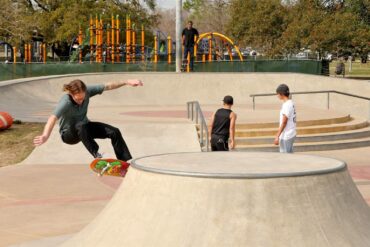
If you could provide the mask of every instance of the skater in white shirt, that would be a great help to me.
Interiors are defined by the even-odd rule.
[[[290,94],[288,86],[284,84],[280,84],[276,90],[277,95],[279,99],[283,101],[282,107],[280,111],[280,121],[279,129],[274,140],[274,144],[280,146],[280,153],[293,153],[293,146],[296,135],[296,112],[294,103],[289,97]]]

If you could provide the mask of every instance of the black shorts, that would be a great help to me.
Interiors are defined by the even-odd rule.
[[[229,151],[228,143],[228,139],[227,137],[212,135],[211,138],[211,150],[214,151]]]

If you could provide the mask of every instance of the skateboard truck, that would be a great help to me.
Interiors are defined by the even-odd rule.
[[[108,162],[107,164],[101,171],[98,175],[101,176],[103,176],[104,172],[111,167],[112,167],[111,163]]]

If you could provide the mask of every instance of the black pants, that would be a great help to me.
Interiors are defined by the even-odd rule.
[[[194,61],[194,46],[184,46],[184,56],[183,60],[187,60],[188,56],[188,53],[190,53],[190,70],[193,71]]]
[[[223,136],[212,135],[211,138],[211,150],[214,151],[229,151],[228,142],[228,138]]]
[[[84,123],[78,122],[74,127],[69,130],[62,133],[62,139],[64,143],[71,144],[76,144],[81,141],[89,152],[95,157],[95,156],[99,149],[99,146],[94,139],[103,139],[110,138],[113,146],[116,157],[121,160],[126,161],[131,159],[132,157],[124,140],[119,129],[110,125],[98,122],[92,122]]]

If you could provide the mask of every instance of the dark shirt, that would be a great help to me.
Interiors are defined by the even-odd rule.
[[[185,28],[182,33],[182,36],[185,36],[184,42],[184,46],[189,47],[194,46],[195,42],[194,41],[195,36],[198,36],[199,38],[199,34],[197,30],[198,29],[192,28],[191,29]]]
[[[232,111],[233,110],[227,109],[222,108],[218,110],[217,110],[215,114],[213,126],[212,131],[212,135],[222,136],[226,138],[224,139],[228,139],[230,134],[230,115]]]
[[[80,122],[87,123],[88,121],[87,114],[89,102],[90,97],[92,97],[98,94],[102,94],[104,90],[105,86],[102,84],[98,85],[92,86],[87,86],[85,99],[81,105],[76,104],[72,98],[69,94],[64,94],[56,107],[53,114],[59,119],[60,133],[68,130],[77,123]]]

